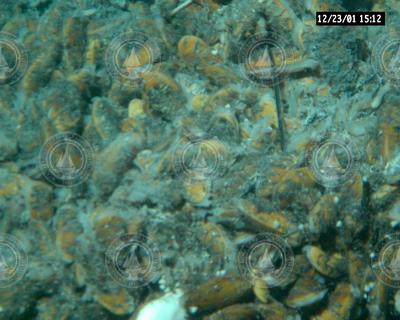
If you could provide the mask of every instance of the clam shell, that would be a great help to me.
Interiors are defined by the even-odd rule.
[[[339,283],[336,287],[329,299],[329,303],[327,308],[320,315],[310,318],[313,320],[346,320],[351,319],[351,310],[354,304],[355,300],[353,296],[352,289],[351,285],[347,283]]]
[[[80,17],[74,17],[70,16],[65,20],[63,28],[63,43],[65,50],[65,62],[66,68],[70,70],[82,68],[84,60],[84,55],[86,48],[86,33],[87,21]]]
[[[115,188],[125,171],[132,165],[132,161],[140,149],[141,150],[144,146],[144,138],[138,134],[130,133],[119,134],[114,141],[99,154],[98,153],[96,164],[93,171],[93,182],[97,190],[101,193],[106,193],[110,192]]]
[[[328,194],[323,196],[310,212],[308,220],[309,224],[309,229],[311,233],[318,236],[322,233],[326,232],[336,224],[337,216],[337,210],[335,202],[335,196],[331,194]]]
[[[210,54],[208,46],[203,40],[195,36],[191,35],[186,35],[181,38],[178,43],[178,53],[180,57],[188,63],[194,63],[197,59],[197,63],[201,59],[206,59]]]
[[[37,91],[41,88],[45,86],[50,80],[52,73],[56,67],[61,57],[62,52],[62,48],[61,43],[55,42],[46,48],[44,52],[38,56],[36,60],[31,64],[26,73],[23,79],[22,84],[23,88],[26,93],[31,94]]]
[[[261,319],[261,314],[257,308],[256,304],[237,304],[230,306],[226,307],[210,315],[205,317],[204,320],[257,320]]]
[[[119,289],[111,292],[96,292],[94,296],[95,300],[106,309],[112,313],[116,315],[124,315],[132,313],[134,309],[135,305],[133,299],[125,289]]]
[[[315,275],[311,274],[307,274],[299,279],[297,281],[293,287],[290,291],[287,299],[286,300],[286,304],[292,308],[303,308],[315,304],[319,302],[327,295],[328,289],[322,284],[320,279],[319,282]]]
[[[234,278],[225,277],[223,278],[218,278],[212,279],[192,289],[185,294],[185,305],[187,309],[196,308],[196,315],[206,313],[212,312],[240,301],[251,292],[251,284],[247,281],[245,281],[240,278]]]
[[[342,255],[338,253],[334,253],[330,255],[326,253],[316,246],[312,246],[308,245],[303,248],[303,250],[308,260],[315,269],[322,274],[329,277],[337,277],[345,273],[347,269],[347,260]]]

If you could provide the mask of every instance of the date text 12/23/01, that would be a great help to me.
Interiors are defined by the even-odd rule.
[[[316,25],[325,26],[355,25],[356,26],[385,26],[385,12],[316,12]]]

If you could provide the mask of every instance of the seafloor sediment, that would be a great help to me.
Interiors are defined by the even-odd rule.
[[[305,0],[161,0],[145,1],[123,0],[0,0],[0,319],[120,319],[133,320],[230,319],[303,319],[326,320],[400,319],[400,107],[400,5],[395,1]],[[315,11],[386,11],[386,26],[315,26]]]

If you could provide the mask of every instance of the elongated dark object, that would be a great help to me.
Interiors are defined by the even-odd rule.
[[[316,60],[310,59],[306,59],[298,63],[289,64],[285,65],[279,69],[279,75],[284,77],[299,78],[304,77],[304,75],[318,75],[320,66]],[[275,65],[275,67],[260,68],[256,70],[250,70],[249,73],[254,75],[261,74],[264,80],[272,80],[274,73],[278,69]]]
[[[169,17],[170,18],[172,17],[185,8],[190,5],[195,1],[193,0],[187,0],[185,1],[179,5],[174,9],[170,12]]]
[[[274,66],[275,68],[275,63],[271,48],[269,45],[267,48],[270,61],[271,61],[272,67],[273,68],[272,83],[274,91],[275,96],[278,121],[278,126],[279,138],[281,146],[282,151],[285,151],[285,133],[283,117],[282,105],[281,96],[279,85],[279,83],[280,82],[276,81]]]
[[[370,208],[370,184],[367,178],[365,176],[362,180],[362,188],[361,207],[367,214]]]

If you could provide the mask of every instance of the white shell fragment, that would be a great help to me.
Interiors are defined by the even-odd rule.
[[[161,319],[166,320],[183,320],[187,319],[187,315],[183,305],[182,298],[183,294],[180,290],[173,293],[168,293],[155,300],[151,301],[144,306],[140,311],[137,316],[135,320],[157,320]]]

